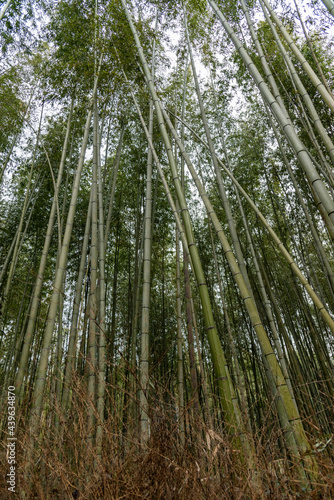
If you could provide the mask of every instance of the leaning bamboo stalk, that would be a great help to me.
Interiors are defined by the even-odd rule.
[[[227,333],[228,335],[229,345],[231,349],[235,368],[235,373],[238,384],[238,391],[240,396],[241,408],[243,412],[243,416],[246,421],[246,427],[249,433],[250,429],[249,416],[248,412],[245,385],[241,375],[241,372],[234,340],[231,328],[231,324],[224,295],[221,279],[218,263],[214,242],[212,231],[210,223],[210,219],[208,216],[208,225],[210,236],[211,245],[213,253],[214,262],[220,294]]]
[[[296,102],[293,103],[297,114],[303,127],[316,151],[319,161],[316,160],[314,156],[310,152],[310,157],[317,169],[323,176],[326,181],[332,196],[334,195],[334,178],[332,168],[324,154],[312,126],[311,120],[307,114],[303,103],[299,95],[294,82],[291,82],[294,88],[296,93],[296,100],[300,106],[296,106]]]
[[[217,15],[227,33],[247,67],[263,98],[276,118],[282,129],[299,162],[307,177],[311,188],[313,188],[326,211],[331,221],[334,222],[334,203],[310,158],[307,149],[298,136],[273,95],[270,91],[262,76],[256,67],[254,63],[234,32],[232,28],[213,0],[209,0],[210,5]]]
[[[317,308],[323,319],[332,332],[334,334],[334,322],[323,304],[308,282],[291,256],[281,241],[264,216],[230,171],[218,157],[218,161],[220,165],[231,179],[256,214],[261,223],[266,229],[294,273],[296,275]],[[208,145],[202,140],[194,130],[185,123],[187,127],[204,146],[209,149]]]
[[[294,66],[291,59],[286,51],[268,14],[265,8],[262,0],[260,1],[263,11],[278,47],[286,64],[292,80],[296,86],[299,95],[301,95],[308,110],[313,123],[318,132],[318,133],[322,140],[333,163],[334,163],[334,146],[322,123],[315,107]]]
[[[187,41],[194,80],[199,105],[202,119],[213,164],[220,195],[227,220],[232,240],[232,241],[239,267],[251,296],[253,296],[253,294],[248,276],[244,259],[237,233],[230,205],[225,188],[218,163],[212,139],[207,120],[198,80],[197,73],[188,32],[186,15],[184,15]]]
[[[77,169],[74,180],[70,204],[65,230],[59,262],[54,281],[53,288],[45,331],[43,341],[41,353],[38,365],[36,382],[33,397],[31,417],[31,434],[34,435],[38,427],[42,409],[44,392],[50,349],[59,300],[59,292],[61,289],[63,278],[66,266],[73,225],[74,218],[79,190],[80,181],[89,134],[89,130],[92,114],[92,108],[88,113],[82,145],[80,156]],[[95,78],[94,84],[93,97],[96,92],[98,78]]]
[[[282,143],[275,125],[272,120],[271,116],[268,113],[268,116],[281,152],[284,163],[287,169],[297,195],[300,204],[302,208],[311,231],[315,244],[316,248],[319,252],[321,263],[323,264],[325,273],[328,278],[332,292],[334,294],[334,274],[324,249],[318,233],[316,228],[313,222],[308,209],[303,198],[299,187],[296,179],[284,150]]]
[[[0,22],[4,16],[6,13],[6,12],[12,1],[13,0],[7,0],[7,1],[3,7],[0,13]]]
[[[46,234],[35,285],[32,303],[30,308],[28,325],[25,333],[20,360],[15,382],[15,386],[20,399],[22,395],[22,391],[21,389],[24,378],[26,374],[30,349],[33,338],[42,288],[47,261],[47,258],[51,242],[56,214],[57,204],[56,202],[57,198],[55,194],[52,202]],[[72,100],[63,147],[61,160],[59,165],[56,190],[59,191],[61,183],[65,161],[73,110],[73,100]]]
[[[191,267],[194,271],[190,253],[189,252],[188,245],[184,229],[177,209],[172,196],[162,168],[155,150],[148,130],[133,92],[125,74],[123,70],[124,77],[129,86],[130,91],[137,110],[138,115],[142,124],[144,130],[151,150],[153,155],[154,161],[157,167],[159,175],[163,185],[167,198],[169,204],[174,216],[178,233],[182,241],[183,248],[190,262]],[[132,367],[135,368],[135,349],[133,346],[132,359]],[[136,328],[133,329],[133,344],[136,337]],[[139,300],[136,300],[136,310],[139,310]],[[143,259],[140,259],[139,268],[141,270]],[[135,322],[137,325],[138,312],[135,315]],[[139,287],[138,285],[137,295],[139,298]],[[141,247],[143,247],[144,241],[143,237]]]
[[[317,69],[322,81],[326,88],[329,94],[334,98],[333,94],[329,87],[328,83],[324,74],[322,68],[316,55],[306,28],[305,23],[304,23],[296,2],[296,0],[294,0],[295,8],[296,6],[297,15],[301,24],[303,32],[305,36],[307,43],[312,55],[312,57],[316,65]],[[333,3],[333,10],[334,8],[334,1]],[[328,0],[331,1],[332,3],[332,0]],[[333,13],[334,15],[334,10]]]
[[[291,396],[277,359],[261,321],[254,301],[248,290],[233,253],[225,234],[199,178],[196,173],[194,168],[166,112],[161,108],[165,119],[179,148],[181,153],[184,157],[186,163],[204,203],[208,213],[212,221],[220,241],[232,274],[236,282],[253,326],[258,338],[263,356],[268,366],[268,375],[270,384],[272,378],[279,397],[277,402],[284,405],[279,410],[282,426],[285,431],[288,441],[293,442],[290,433],[292,432],[297,444],[302,452],[310,452],[310,446],[297,410]],[[315,471],[315,464],[312,465]]]
[[[248,243],[250,248],[253,261],[260,288],[260,292],[273,337],[278,355],[281,368],[292,398],[298,413],[299,413],[294,393],[291,382],[288,368],[286,360],[278,334],[276,326],[264,284],[260,270],[256,254],[250,232],[247,220],[243,208],[239,194],[235,187],[238,202]]]
[[[334,16],[334,4],[333,0],[322,0],[322,1],[326,7],[330,14]]]
[[[81,251],[81,255],[78,275],[76,283],[76,289],[72,309],[73,307],[67,355],[67,362],[65,371],[63,392],[62,397],[62,411],[65,416],[69,404],[70,386],[74,368],[75,356],[75,349],[78,330],[78,322],[81,299],[83,282],[84,280],[87,254],[90,233],[91,219],[91,199],[90,197],[88,208],[83,242]]]
[[[177,171],[169,138],[167,132],[152,78],[151,73],[148,66],[135,28],[124,0],[121,1],[132,31],[145,74],[149,90],[155,106],[159,125],[165,146],[181,212],[185,230],[189,250],[192,260],[199,289],[200,298],[202,303],[204,320],[218,383],[221,398],[225,413],[228,428],[230,433],[237,432],[240,436],[247,457],[253,464],[254,458],[254,450],[250,441],[246,438],[240,414],[240,410],[236,399],[222,347],[218,337],[218,333],[214,321],[210,300],[206,283],[196,244],[195,244],[190,216],[188,211],[181,184]]]
[[[193,323],[191,301],[191,289],[189,273],[189,265],[187,253],[184,250],[183,255],[183,267],[184,281],[185,301],[186,317],[188,340],[189,357],[190,367],[190,378],[192,389],[191,399],[194,401],[195,421],[200,410],[199,393],[196,366],[193,329]],[[187,76],[189,52],[188,50],[184,69],[183,82],[183,94],[181,111],[181,115],[184,116],[185,108],[187,85]],[[181,171],[180,175],[181,181],[181,185],[184,195],[185,193],[184,164],[183,157],[181,155]],[[184,144],[184,127],[181,123],[181,140]],[[177,147],[175,143],[175,163],[177,160]],[[208,423],[210,419],[204,411]],[[176,106],[175,107],[175,113],[177,113]]]
[[[16,257],[14,265],[14,273],[17,264],[17,260],[20,254],[21,248],[25,239],[25,236],[29,227],[30,222],[32,215],[37,199],[37,193],[31,190],[26,208],[26,212],[30,204],[31,206],[30,211],[22,234],[21,234],[18,250],[16,253]],[[19,227],[17,227],[14,237],[12,240],[11,245],[7,253],[0,275],[0,288],[3,284],[4,278],[6,274],[7,269],[10,262],[13,251],[17,242],[19,231]],[[37,186],[38,184],[42,185],[44,180],[44,176],[40,180],[40,174],[38,174],[35,184]]]
[[[42,108],[40,115],[39,125],[37,135],[32,161],[27,184],[24,202],[18,227],[18,234],[16,239],[14,248],[10,267],[2,300],[0,317],[2,322],[3,321],[5,309],[7,304],[8,296],[13,277],[18,254],[19,249],[19,245],[21,241],[22,236],[24,219],[26,212],[28,204],[29,195],[35,163],[35,160],[40,136],[44,107],[44,102]]]
[[[240,416],[235,417],[235,412],[240,411],[237,403],[225,358],[220,342],[217,334],[215,337],[211,334],[218,333],[212,325],[213,319],[212,317],[211,327],[206,326],[207,333],[208,337],[219,387],[220,395],[223,400],[223,405],[225,410],[225,414],[229,427],[229,432],[235,432],[236,429],[243,443],[248,458],[251,458],[252,453],[251,446],[244,434],[243,426]],[[191,257],[191,262],[193,262],[194,256],[190,250],[195,244],[192,240],[188,240],[189,234],[186,238],[187,231],[183,230],[180,220],[178,224],[178,229],[182,238],[182,242],[184,247]],[[203,275],[198,278],[198,264],[193,263],[193,270],[195,275],[197,275],[197,280],[199,287],[200,295],[205,283]],[[206,324],[208,323],[208,305],[204,302],[203,307],[205,316]],[[178,214],[174,203],[171,203],[172,199],[170,196],[170,202],[176,219],[178,222]],[[160,163],[154,149],[153,152],[154,157],[157,167]],[[163,173],[160,165],[158,169],[161,178]],[[212,314],[210,306],[209,313]],[[232,401],[232,406],[228,405]],[[182,213],[185,210],[181,208]],[[227,391],[227,396],[225,395]]]
[[[13,151],[17,143],[18,139],[20,135],[20,132],[17,132],[11,144],[10,149],[7,155],[3,165],[1,168],[0,175],[0,182],[1,182],[5,171],[8,165]],[[30,95],[30,97],[27,105],[23,114],[22,119],[23,123],[26,119],[26,116],[29,110],[32,99],[37,85],[35,85]]]
[[[156,153],[148,131],[143,118],[139,107],[131,87],[123,70],[124,77],[129,87],[129,89],[136,107],[138,115],[140,119],[148,141],[149,146],[152,150],[154,160],[156,164],[167,198],[169,204],[173,213],[175,220],[179,236],[181,238],[184,251],[186,253],[188,262],[190,262],[190,266],[194,274],[194,268],[189,250],[184,228],[180,219],[179,214],[179,210],[177,209],[172,196],[157,155]],[[133,350],[133,357],[132,366],[135,367],[135,350]],[[136,328],[134,328],[133,333],[133,344],[136,336]],[[138,310],[139,305],[139,301],[136,299],[136,310]],[[135,314],[136,324],[137,324],[138,313]],[[141,259],[139,264],[139,268],[141,269],[142,259]],[[142,240],[142,247],[143,245],[143,238]],[[138,296],[139,289],[137,293]],[[152,229],[153,232],[153,226]],[[143,234],[144,237],[144,231]]]
[[[334,193],[333,184],[334,186],[332,169],[320,146],[311,122],[311,120],[306,112],[304,105],[296,85],[290,73],[290,77],[291,83],[294,89],[294,94],[295,98],[294,100],[282,82],[280,82],[285,92],[285,95],[291,108],[294,108],[299,120],[308,136],[319,158],[319,163],[309,149],[308,151],[309,157],[320,174],[321,173],[326,181],[332,197]],[[323,206],[321,204],[318,208],[323,210]]]
[[[326,104],[329,106],[332,111],[334,111],[334,100],[327,90],[323,83],[320,80],[302,54],[284,26],[283,24],[275,13],[268,0],[263,0],[263,1],[271,16],[273,20],[280,30],[286,42],[293,53],[301,65],[305,72],[309,77],[312,83],[316,89],[321,95]]]
[[[285,106],[284,102],[281,96],[277,85],[274,77],[268,63],[261,44],[259,40],[250,17],[249,11],[245,1],[241,0],[241,6],[245,15],[248,27],[252,38],[260,59],[262,67],[264,71],[265,75],[272,90],[273,94],[288,120],[291,120]]]
[[[234,186],[246,234],[247,239],[250,249],[260,287],[260,290],[265,309],[269,322],[278,355],[280,365],[285,379],[296,408],[298,413],[298,408],[296,402],[290,378],[286,361],[276,327],[270,305],[266,292],[257,259],[249,229],[248,224],[237,188]],[[228,167],[230,168],[229,158],[223,134],[221,117],[218,112],[218,121],[223,147],[226,162]],[[215,89],[211,72],[210,70],[212,88],[213,90],[216,109],[218,109]],[[243,0],[242,0],[244,11],[247,17],[248,10]],[[249,18],[248,20],[248,25],[252,26]],[[224,305],[224,299],[221,289],[222,299]],[[261,45],[258,50],[261,55]],[[254,31],[254,37],[256,41],[257,39]],[[281,109],[285,109],[283,105]],[[271,116],[269,115],[271,121]]]

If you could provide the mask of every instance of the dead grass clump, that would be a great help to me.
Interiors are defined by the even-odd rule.
[[[131,410],[131,398],[126,402],[130,407],[121,406],[115,388],[108,392],[108,408],[103,425],[103,440],[102,461],[96,454],[94,443],[89,442],[87,434],[87,410],[90,404],[83,387],[78,382],[73,388],[71,408],[64,417],[56,405],[42,419],[40,433],[32,448],[28,428],[21,425],[17,435],[17,493],[24,491],[26,499],[55,500],[76,498],[80,500],[133,500],[137,499],[170,500],[224,499],[229,500],[254,500],[266,498],[271,500],[316,499],[334,499],[334,474],[332,445],[330,440],[317,448],[316,454],[319,466],[319,475],[311,490],[304,490],[296,469],[284,452],[283,434],[269,417],[255,438],[256,458],[256,471],[251,469],[224,430],[221,418],[214,419],[214,429],[208,428],[198,414],[188,407],[185,416],[185,441],[183,447],[180,440],[178,416],[175,403],[170,395],[156,394],[150,409],[150,440],[146,447],[140,444],[138,428],[139,415]],[[3,479],[8,471],[6,452],[6,436],[1,444],[3,452],[0,458],[0,472]],[[0,499],[13,498],[4,480],[0,487]],[[60,424],[55,425],[57,413]],[[124,421],[125,411],[128,417]]]

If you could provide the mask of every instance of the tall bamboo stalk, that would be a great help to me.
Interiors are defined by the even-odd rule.
[[[302,54],[284,26],[283,24],[275,13],[268,0],[263,0],[263,1],[271,16],[273,20],[280,30],[286,42],[307,75],[316,89],[321,95],[326,104],[329,106],[332,111],[334,111],[334,101],[333,97],[329,94],[325,86],[320,80]]]
[[[77,169],[74,180],[69,210],[63,239],[61,252],[59,260],[59,265],[56,271],[46,326],[43,339],[43,344],[37,370],[37,375],[32,402],[33,406],[30,419],[30,427],[31,435],[34,436],[38,427],[43,405],[43,397],[52,338],[59,301],[59,292],[61,288],[68,255],[69,246],[71,238],[74,217],[79,190],[80,181],[88,139],[90,123],[91,122],[92,110],[90,109],[88,113],[82,145],[80,156]],[[93,94],[95,96],[97,86],[98,78],[95,78]]]
[[[293,442],[295,440],[300,449],[304,453],[310,451],[310,445],[306,436],[302,423],[295,405],[292,399],[281,369],[261,321],[255,304],[250,294],[226,237],[202,184],[198,177],[190,160],[184,149],[170,120],[166,112],[162,109],[163,115],[184,158],[200,194],[219,237],[225,255],[229,264],[231,272],[235,280],[249,315],[250,319],[258,338],[261,348],[263,356],[268,366],[267,375],[268,373],[269,382],[278,395],[279,412],[282,428],[284,429],[287,440],[291,447],[293,454],[298,454]],[[316,465],[311,458],[310,463],[315,473]]]
[[[103,198],[103,184],[100,155],[101,139],[98,145],[98,163],[97,168],[98,194],[99,226],[98,224],[99,247],[99,334],[98,357],[98,371],[97,404],[97,410],[99,417],[96,433],[97,456],[100,461],[102,457],[102,449],[103,427],[105,407],[105,385],[106,363],[106,351],[105,322],[106,298],[105,275],[105,248],[106,248],[104,236],[104,221]],[[101,130],[100,136],[102,136],[102,125]]]
[[[259,0],[267,21],[273,34],[274,38],[286,64],[292,79],[298,91],[298,95],[302,97],[309,112],[312,122],[323,142],[333,163],[334,163],[334,146],[323,125],[317,112],[315,107],[296,70],[278,35],[274,26],[265,8],[262,0]]]
[[[241,43],[223,14],[219,9],[213,0],[209,0],[209,3],[221,22],[225,30],[239,53],[258,88],[264,100],[268,105],[281,127],[286,137],[306,175],[309,182],[310,186],[314,191],[327,213],[330,220],[334,223],[334,203],[310,158],[307,149],[295,132],[290,122],[287,118],[266,84],[251,58]],[[321,81],[320,85],[325,88]],[[333,102],[333,110],[334,108],[334,100]]]
[[[68,408],[72,375],[74,370],[76,353],[75,352],[76,341],[78,336],[78,322],[80,307],[83,281],[84,280],[88,246],[91,224],[91,213],[92,205],[90,198],[88,207],[84,237],[81,251],[81,255],[77,280],[76,283],[76,289],[73,304],[73,308],[70,331],[67,355],[67,361],[65,370],[64,383],[62,397],[62,412],[66,419],[66,412]]]
[[[91,196],[92,213],[91,226],[91,245],[90,249],[91,261],[91,276],[89,298],[89,323],[88,358],[88,386],[87,388],[89,401],[88,416],[87,422],[88,430],[87,435],[88,442],[92,447],[95,434],[95,414],[96,392],[97,353],[97,338],[99,334],[98,327],[98,300],[97,296],[98,292],[97,286],[98,272],[98,191],[97,187],[98,153],[98,120],[97,97],[95,92],[94,99],[93,124],[93,158],[92,173]]]
[[[137,33],[126,5],[125,0],[121,1],[135,40],[139,56],[144,70],[151,96],[154,102],[161,134],[164,142],[181,212],[189,250],[193,264],[198,285],[206,329],[209,342],[223,407],[224,407],[228,431],[231,433],[237,433],[242,435],[242,439],[247,457],[252,461],[253,452],[251,444],[244,436],[244,431],[239,410],[222,347],[218,337],[217,329],[214,322],[212,310],[207,287],[197,248],[194,239],[191,221],[181,184],[177,171],[170,142],[165,125],[160,106],[150,71],[147,64]]]
[[[289,265],[291,269],[305,289],[320,313],[323,319],[332,332],[334,334],[334,322],[323,304],[308,282],[307,280],[281,241],[264,216],[234,176],[221,160],[218,157],[218,162],[223,169],[231,179],[240,192],[254,211],[262,224],[267,230],[272,239]],[[208,146],[189,125],[185,124],[187,127],[204,146],[209,150]],[[166,119],[168,119],[168,115],[164,112]]]
[[[151,274],[152,220],[152,151],[149,144],[147,160],[146,196],[144,220],[143,273],[142,308],[141,331],[140,373],[140,392],[139,396],[140,408],[140,435],[142,444],[146,445],[148,441],[150,433],[149,426],[148,403],[149,365],[149,342],[150,304]],[[149,128],[148,132],[151,139],[153,132],[153,103],[150,99],[149,114]],[[154,78],[155,54],[155,42],[154,40],[152,51],[152,78]],[[156,14],[155,31],[157,30],[158,17]]]
[[[49,252],[57,209],[57,196],[55,192],[53,199],[41,257],[38,271],[29,315],[29,319],[23,343],[21,355],[18,370],[16,377],[15,384],[18,396],[22,398],[22,384],[27,372],[28,361],[31,345],[33,341],[38,311],[47,261],[47,257]],[[64,168],[72,118],[74,101],[72,100],[69,114],[67,124],[61,159],[58,171],[57,182],[56,188],[59,193]]]
[[[178,384],[178,409],[179,429],[181,446],[184,447],[185,441],[184,409],[184,384],[183,361],[182,322],[181,297],[181,288],[180,277],[181,273],[180,268],[180,248],[178,231],[176,227],[176,246],[175,250],[176,256],[176,300],[177,322],[177,370],[178,378],[177,376]]]
[[[3,322],[4,317],[4,313],[7,305],[8,296],[14,273],[18,255],[19,247],[21,241],[23,229],[24,218],[26,214],[28,203],[34,168],[36,155],[39,142],[44,108],[44,101],[41,110],[36,142],[34,149],[32,161],[27,184],[24,202],[18,227],[18,232],[13,252],[11,264],[7,278],[1,305],[0,317],[0,321]]]

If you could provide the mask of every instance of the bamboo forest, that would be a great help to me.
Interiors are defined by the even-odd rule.
[[[1,499],[146,499],[153,500],[204,499],[334,499],[334,0],[37,0],[0,0],[0,369]]]

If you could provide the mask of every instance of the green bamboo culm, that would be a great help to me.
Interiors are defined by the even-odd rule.
[[[296,156],[307,177],[312,193],[315,192],[314,196],[317,207],[321,204],[332,223],[334,222],[334,203],[310,158],[308,151],[296,133],[289,120],[271,92],[251,58],[221,11],[213,0],[209,0],[209,4],[217,15],[226,32],[235,46],[236,49],[243,60],[250,74],[257,86],[264,100],[268,105],[271,111],[280,125],[285,136]],[[326,88],[320,82],[323,88]]]
[[[215,325],[209,296],[205,278],[193,234],[191,221],[181,184],[177,171],[170,141],[167,132],[152,78],[150,71],[133,22],[124,0],[121,1],[134,37],[147,82],[157,115],[160,130],[165,146],[180,208],[189,249],[199,290],[200,297],[205,325],[218,386],[226,421],[227,429],[230,434],[244,435],[245,430],[242,422],[240,409],[236,400],[224,353],[218,337],[218,333]],[[252,456],[252,452],[248,440],[244,439],[248,457]],[[237,440],[240,446],[239,436]]]
[[[30,419],[30,432],[33,439],[37,431],[43,407],[43,398],[52,337],[54,329],[59,300],[59,292],[61,289],[67,261],[69,246],[71,238],[74,218],[79,191],[79,186],[89,134],[89,130],[92,116],[92,109],[90,106],[86,122],[85,129],[78,166],[75,176],[69,210],[64,234],[59,262],[54,281],[47,322],[44,334],[41,353],[37,369],[37,373],[32,402],[32,409]],[[96,92],[98,78],[96,78],[94,84],[93,96]]]
[[[268,376],[270,379],[270,384],[274,379],[274,385],[277,391],[278,403],[278,409],[282,427],[284,431],[291,450],[298,460],[300,453],[311,453],[311,448],[305,433],[298,411],[292,398],[281,369],[260,318],[254,301],[250,294],[222,227],[209,200],[209,199],[193,166],[166,112],[163,111],[165,119],[183,156],[205,205],[221,243],[233,276],[236,282],[252,323],[260,344],[263,356],[268,365]],[[312,469],[315,474],[317,469],[314,460],[311,458],[305,462],[311,461]],[[300,452],[296,449],[295,442],[299,448]],[[307,468],[309,464],[305,464]]]

